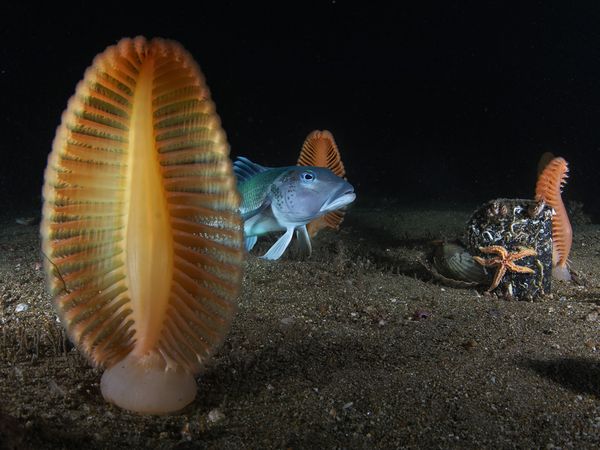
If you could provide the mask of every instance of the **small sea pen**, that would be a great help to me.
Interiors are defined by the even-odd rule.
[[[340,177],[345,179],[345,169],[337,146],[332,133],[326,130],[314,130],[308,135],[303,144],[297,163],[300,166],[312,166],[329,168],[333,173]],[[337,210],[329,213],[307,224],[307,231],[312,238],[322,229],[328,227],[337,231],[344,218],[345,212],[341,210]]]
[[[542,200],[554,209],[555,213],[552,220],[553,264],[553,277],[562,280],[570,280],[571,277],[567,265],[572,242],[572,228],[563,202],[561,197],[562,189],[566,183],[568,175],[568,165],[566,160],[561,157],[555,157],[547,163],[539,175],[536,186],[536,200]]]

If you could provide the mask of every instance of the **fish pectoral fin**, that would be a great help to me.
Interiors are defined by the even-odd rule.
[[[271,260],[276,260],[280,258],[283,253],[288,246],[292,238],[294,230],[294,227],[289,227],[286,231],[275,243],[261,258]]]
[[[245,237],[244,242],[245,240],[245,247],[248,252],[252,250],[252,249],[255,245],[258,237],[255,235],[253,236]]]
[[[302,256],[309,257],[312,252],[312,247],[310,237],[308,233],[306,225],[302,225],[296,229],[296,236],[298,240],[299,249]]]

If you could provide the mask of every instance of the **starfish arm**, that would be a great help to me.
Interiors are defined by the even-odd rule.
[[[520,251],[513,253],[508,256],[508,259],[512,261],[520,259],[525,257],[532,256],[537,256],[537,252],[535,250],[528,248],[521,248]]]
[[[507,262],[506,267],[511,271],[521,273],[527,273],[531,274],[535,272],[532,268],[524,266],[520,266],[515,264],[512,262]]]
[[[508,253],[508,252],[504,247],[497,245],[492,245],[494,246],[480,247],[479,246],[479,250],[483,253],[488,254],[494,254],[494,253],[498,255],[503,259],[507,257]]]
[[[485,259],[481,257],[477,256],[472,256],[473,260],[474,260],[481,265],[486,267],[495,266],[502,264],[502,262],[496,258]]]
[[[534,248],[530,247],[523,246],[519,246],[518,249],[520,251],[531,253],[530,257],[537,254],[537,252]]]
[[[492,283],[488,289],[488,293],[489,292],[496,288],[499,284],[506,272],[506,268],[504,265],[500,265],[497,270],[494,276]]]

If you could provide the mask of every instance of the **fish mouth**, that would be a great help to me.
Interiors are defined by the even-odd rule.
[[[353,188],[345,190],[341,195],[337,193],[325,202],[325,203],[321,208],[321,212],[325,213],[339,209],[344,207],[351,203],[356,199],[356,195]]]

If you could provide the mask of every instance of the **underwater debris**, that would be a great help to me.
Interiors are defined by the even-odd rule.
[[[15,312],[18,313],[27,311],[29,309],[29,305],[25,303],[19,303],[15,308]]]
[[[30,226],[35,225],[40,223],[41,217],[39,216],[33,216],[29,217],[20,217],[15,219],[15,223],[26,226]]]
[[[524,199],[495,199],[484,204],[474,212],[468,222],[465,237],[468,252],[476,257],[485,270],[496,275],[489,291],[498,291],[508,298],[521,299],[533,299],[551,292],[552,253],[552,228],[551,223],[552,211],[544,202]],[[490,254],[496,254],[496,258],[488,259]],[[513,263],[518,259],[518,265]]]
[[[481,265],[474,261],[472,256],[463,246],[458,243],[439,241],[435,241],[431,259],[431,266],[426,266],[433,277],[438,281],[444,284],[452,287],[463,288],[476,287],[482,285],[488,285],[491,281],[491,276]]]

